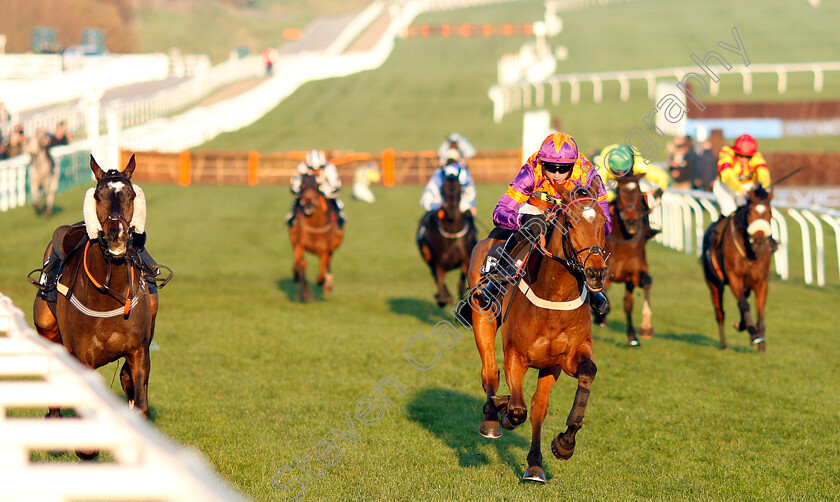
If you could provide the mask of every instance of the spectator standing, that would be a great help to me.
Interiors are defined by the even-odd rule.
[[[668,169],[673,181],[671,184],[672,188],[681,189],[691,189],[692,160],[696,160],[696,154],[691,150],[691,137],[677,137],[673,142],[668,145],[667,149],[669,156]]]
[[[717,177],[717,156],[712,149],[711,139],[707,139],[702,142],[701,148],[697,156],[697,160],[692,169],[692,188],[702,190],[709,192],[712,190],[712,186]]]

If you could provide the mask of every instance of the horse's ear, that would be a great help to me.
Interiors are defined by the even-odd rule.
[[[93,173],[97,181],[101,179],[105,174],[105,173],[100,167],[91,154],[90,161],[90,166]]]
[[[136,166],[135,160],[135,156],[133,153],[128,163],[124,169],[123,168],[122,174],[128,178],[129,179],[131,179],[134,170]]]

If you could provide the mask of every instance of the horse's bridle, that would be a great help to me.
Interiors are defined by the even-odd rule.
[[[575,249],[569,236],[570,231],[567,215],[571,205],[579,202],[592,201],[593,205],[589,208],[595,208],[596,199],[593,197],[581,197],[573,200],[567,205],[559,205],[549,210],[546,223],[554,227],[540,239],[537,245],[541,253],[547,257],[562,264],[571,271],[582,275],[589,259],[594,255],[598,255],[602,256],[605,262],[609,258],[609,254],[601,247],[596,245],[585,248],[579,250]],[[559,257],[550,252],[545,246],[548,237],[553,229],[558,229],[563,233],[562,240],[563,251],[566,258]],[[587,252],[586,258],[581,262],[578,257],[585,252]],[[562,215],[562,222],[558,228],[557,221]]]

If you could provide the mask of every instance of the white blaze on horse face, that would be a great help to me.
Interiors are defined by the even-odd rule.
[[[626,185],[626,187],[632,190],[636,188],[637,186],[636,182],[628,182]]]
[[[758,214],[762,214],[765,212],[766,208],[767,207],[763,204],[759,204],[757,205],[756,205],[755,209]]]
[[[589,222],[595,221],[594,220],[596,216],[595,210],[593,208],[589,207],[590,208],[586,208],[582,213],[582,216]]]
[[[108,183],[108,186],[113,189],[114,189],[115,192],[119,192],[124,186],[125,188],[125,183],[124,183],[120,181],[113,181]]]

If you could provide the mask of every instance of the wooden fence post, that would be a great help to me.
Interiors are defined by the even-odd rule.
[[[180,153],[179,160],[179,186],[189,186],[191,182],[192,170],[192,165],[189,150],[185,150]]]
[[[382,156],[382,166],[383,184],[388,187],[394,186],[395,182],[395,152],[393,148],[388,148],[383,151]]]
[[[258,180],[259,164],[259,152],[251,150],[248,155],[248,186],[255,186]]]

